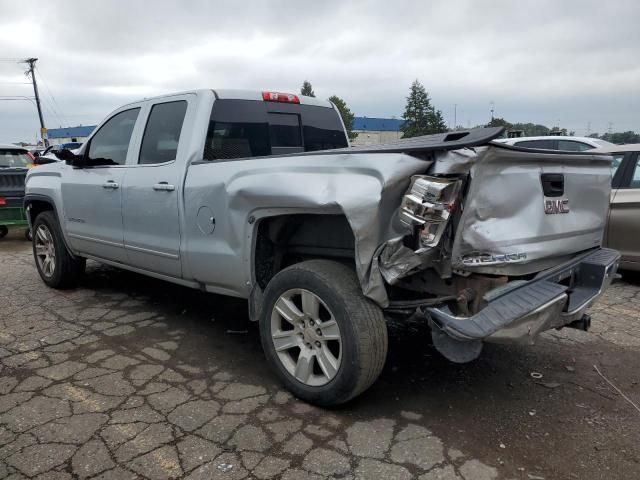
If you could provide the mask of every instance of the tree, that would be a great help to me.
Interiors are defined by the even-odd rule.
[[[354,140],[358,135],[357,133],[352,131],[353,125],[354,115],[347,106],[346,102],[339,97],[335,95],[329,97],[329,100],[335,105],[339,112],[346,129],[349,140]]]
[[[422,84],[416,79],[410,87],[410,93],[408,97],[403,117],[405,121],[401,128],[404,138],[443,132],[447,131],[441,111],[437,110],[431,105],[431,101],[427,92]]]
[[[312,97],[316,97],[312,87],[311,83],[309,81],[305,80],[302,86],[300,91],[301,95]]]
[[[490,127],[504,127],[508,130],[512,129],[513,125],[504,119],[499,117],[495,117],[485,126]]]

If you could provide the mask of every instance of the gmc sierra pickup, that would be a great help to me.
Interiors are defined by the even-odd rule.
[[[200,90],[139,101],[117,109],[98,127],[77,154],[62,151],[64,161],[32,169],[27,176],[25,204],[33,230],[33,252],[40,278],[52,288],[75,286],[89,259],[194,288],[248,299],[249,318],[258,321],[266,359],[284,384],[298,397],[322,406],[345,402],[369,388],[382,370],[387,352],[387,321],[420,320],[430,327],[433,345],[451,361],[464,362],[477,358],[484,342],[533,342],[541,331],[563,327],[588,328],[590,319],[585,311],[614,278],[620,254],[601,247],[610,194],[610,156],[582,152],[535,151],[490,142],[503,132],[499,128],[452,132],[369,147],[350,148],[339,113],[330,102],[283,93],[222,90]]]

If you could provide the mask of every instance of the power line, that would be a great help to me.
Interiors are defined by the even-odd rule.
[[[60,110],[60,113],[63,113],[56,99],[53,95],[47,83],[44,79],[39,69],[38,70],[38,75],[44,86],[47,93],[51,99],[56,108],[52,104],[51,108],[54,114],[57,118],[61,125],[62,123],[61,114],[58,114],[58,110]]]

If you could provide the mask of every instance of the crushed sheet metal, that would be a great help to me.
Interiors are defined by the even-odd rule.
[[[212,185],[209,164],[191,166],[188,171],[190,188],[184,204],[216,205],[219,211],[228,211],[228,217],[220,220],[218,227],[230,241],[232,251],[221,255],[216,251],[215,261],[219,271],[214,277],[206,267],[212,261],[205,256],[211,254],[210,240],[194,236],[190,263],[194,276],[204,282],[225,282],[221,287],[230,289],[247,283],[246,273],[235,268],[235,260],[239,255],[249,259],[251,243],[243,240],[259,223],[248,224],[247,219],[251,216],[260,219],[276,215],[296,213],[345,214],[355,238],[356,271],[364,294],[384,308],[389,305],[383,277],[378,263],[374,258],[379,248],[391,240],[402,238],[411,230],[399,220],[399,206],[413,175],[424,174],[432,163],[406,154],[393,152],[372,154],[364,153],[353,154],[345,153],[325,155],[321,162],[304,163],[300,157],[275,157],[266,162],[262,159],[250,159],[243,162],[242,171],[238,170],[237,162],[216,162],[216,183]],[[240,294],[248,295],[249,291]]]
[[[469,172],[473,164],[477,162],[484,154],[488,147],[484,147],[468,148],[438,152],[434,153],[434,162],[429,172],[432,175],[465,174]]]

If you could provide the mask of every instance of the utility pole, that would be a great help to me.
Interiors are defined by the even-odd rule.
[[[34,69],[35,63],[38,59],[36,58],[28,58],[21,63],[25,63],[29,65],[29,70],[27,71],[27,75],[30,75],[32,80],[34,91],[36,104],[38,112],[41,128],[41,135],[44,147],[48,147],[49,143],[46,135],[47,131],[44,122],[40,101]]]
[[[492,123],[494,119],[494,111],[495,105],[494,101],[491,101],[490,103],[491,121]]]
[[[454,104],[454,121],[453,130],[456,130],[457,128],[457,104]]]

